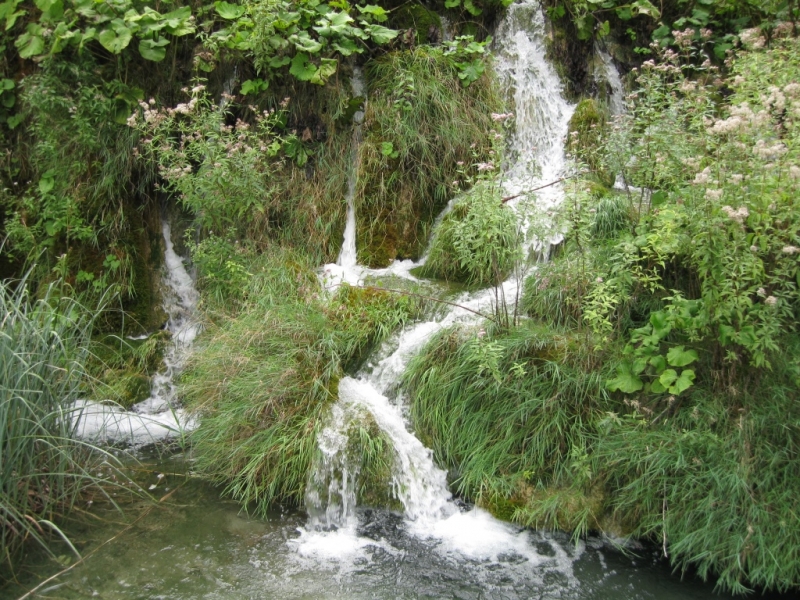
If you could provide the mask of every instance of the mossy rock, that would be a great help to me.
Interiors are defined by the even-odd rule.
[[[588,166],[599,183],[607,189],[614,184],[614,174],[604,167],[601,154],[603,145],[603,141],[607,131],[607,113],[600,105],[598,101],[592,98],[585,98],[578,103],[568,126],[569,136],[569,151]]]
[[[148,398],[151,390],[151,382],[150,378],[137,371],[124,371],[122,372],[114,370],[106,373],[104,378],[109,385],[111,395],[110,399],[118,403],[124,408],[128,409],[135,404]]]
[[[407,31],[412,28],[415,32],[415,41],[417,45],[437,42],[441,39],[442,27],[440,15],[417,3],[403,5],[391,12],[390,26],[396,29]]]

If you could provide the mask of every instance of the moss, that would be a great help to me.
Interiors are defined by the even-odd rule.
[[[421,4],[417,3],[405,4],[392,11],[390,19],[390,26],[396,29],[403,30],[413,29],[415,32],[415,41],[417,45],[428,43],[434,43],[440,39],[442,26],[441,19],[437,13],[430,10]]]
[[[602,155],[603,141],[607,127],[607,112],[601,108],[597,100],[590,98],[585,98],[578,103],[569,124],[569,149],[577,158],[588,166],[599,183],[607,188],[613,185],[614,179],[614,173],[605,168]]]
[[[394,461],[394,450],[391,442],[386,435],[380,429],[372,416],[368,414],[364,416],[363,422],[353,427],[349,433],[350,438],[349,451],[351,455],[360,459],[361,465],[357,498],[358,504],[362,506],[378,507],[401,511],[403,506],[392,493],[392,477]]]

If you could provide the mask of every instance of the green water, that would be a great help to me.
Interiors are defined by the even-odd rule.
[[[37,593],[36,598],[63,599],[98,598],[116,599],[399,598],[501,598],[640,599],[669,600],[712,597],[714,587],[689,577],[682,581],[651,549],[625,555],[598,539],[590,539],[577,548],[564,537],[526,532],[534,558],[511,554],[491,560],[469,558],[428,539],[411,536],[402,517],[389,511],[360,510],[357,535],[304,533],[305,516],[297,511],[275,512],[263,520],[246,516],[236,503],[220,499],[218,490],[201,480],[187,477],[179,461],[144,464],[135,473],[142,487],[156,486],[152,493],[159,502],[137,500],[126,504],[124,516],[98,501],[89,516],[67,526],[85,560],[44,585]],[[73,561],[64,547],[61,562],[42,559],[21,576],[21,583],[0,589],[0,598],[17,598]]]

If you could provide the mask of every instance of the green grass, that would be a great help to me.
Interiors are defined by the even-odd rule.
[[[458,493],[489,506],[503,501],[523,499],[529,486],[564,484],[573,481],[572,470],[588,445],[592,422],[608,405],[603,372],[586,369],[580,365],[581,355],[587,351],[578,340],[569,338],[561,332],[526,321],[509,331],[485,332],[475,327],[454,328],[439,335],[410,364],[404,380],[412,405],[412,418],[418,434],[433,450],[438,461],[454,475],[453,485]]]
[[[201,417],[199,428],[192,434],[193,450],[198,470],[225,486],[225,492],[262,515],[272,503],[302,504],[309,471],[317,450],[316,435],[325,423],[329,405],[336,399],[338,380],[348,371],[356,368],[368,350],[417,311],[416,300],[375,290],[343,286],[331,299],[322,295],[310,259],[297,252],[276,247],[253,261],[246,303],[235,314],[219,315],[208,323],[181,381],[188,406]],[[378,458],[366,460],[379,470]]]
[[[503,102],[490,68],[468,87],[463,87],[452,58],[444,54],[440,47],[420,46],[411,50],[391,52],[367,64],[368,101],[365,122],[366,132],[361,151],[361,174],[357,196],[358,236],[359,255],[365,264],[383,266],[395,258],[416,257],[421,253],[435,218],[447,201],[464,183],[464,172],[475,175],[475,164],[491,160],[498,126],[491,118],[491,112],[502,112]]]
[[[85,365],[88,358],[93,321],[92,314],[75,301],[60,294],[64,290],[53,284],[44,290],[40,298],[31,297],[27,279],[13,282],[0,282],[0,379],[4,383],[0,387],[0,548],[2,565],[0,577],[11,576],[26,542],[38,543],[49,553],[49,542],[54,536],[61,537],[72,547],[57,525],[58,520],[69,512],[84,491],[91,487],[101,494],[109,481],[98,474],[100,465],[108,460],[114,466],[118,462],[107,453],[74,438],[70,403],[81,396],[86,379]]]

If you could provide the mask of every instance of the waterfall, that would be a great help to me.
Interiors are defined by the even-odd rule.
[[[73,406],[73,417],[76,433],[79,437],[90,440],[129,444],[135,446],[145,445],[174,436],[192,427],[193,423],[178,406],[174,379],[183,367],[188,353],[199,330],[199,325],[195,318],[195,310],[199,297],[192,278],[186,270],[183,259],[175,252],[169,222],[162,221],[162,233],[165,247],[162,286],[163,307],[168,317],[165,329],[172,335],[164,354],[164,369],[153,376],[150,397],[132,407],[128,412],[113,405],[85,400],[77,401]]]
[[[607,100],[609,109],[612,116],[620,115],[625,112],[624,86],[618,70],[610,54],[599,46],[595,46],[595,52],[600,60],[600,70],[598,83],[602,83],[607,84],[610,90]]]
[[[339,383],[339,399],[332,409],[331,416],[319,439],[319,456],[310,476],[306,501],[312,519],[297,544],[302,548],[320,548],[319,535],[331,536],[330,532],[314,534],[314,530],[327,530],[338,527],[354,535],[355,469],[349,467],[345,449],[348,429],[367,411],[394,447],[393,494],[403,504],[407,528],[419,537],[436,539],[444,547],[482,559],[495,557],[504,552],[513,552],[532,561],[542,560],[531,547],[524,535],[477,508],[463,514],[452,500],[444,472],[435,465],[432,454],[409,430],[401,397],[393,403],[388,397],[395,389],[409,361],[437,332],[457,322],[475,322],[478,317],[472,312],[490,309],[497,290],[492,288],[466,294],[455,300],[458,305],[433,320],[412,325],[384,345],[367,367],[354,377],[344,377]],[[515,108],[516,122],[504,175],[505,190],[524,199],[526,192],[561,178],[565,170],[564,142],[573,107],[561,96],[561,83],[555,71],[545,59],[545,20],[537,0],[523,0],[511,6],[497,31],[496,66],[502,81],[507,85]],[[539,209],[556,206],[564,195],[559,185],[552,185],[536,193],[530,202],[520,200],[509,202],[523,224],[527,223],[532,203]],[[381,271],[357,267],[360,275],[405,274],[418,263],[405,261]],[[505,298],[515,298],[521,282],[511,279],[501,285]],[[341,257],[345,256],[349,240],[346,234]],[[541,240],[542,244],[558,240]]]

